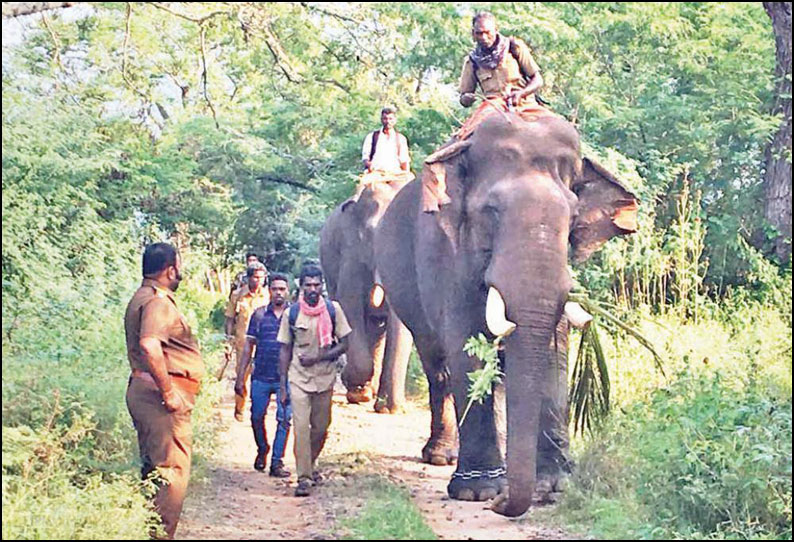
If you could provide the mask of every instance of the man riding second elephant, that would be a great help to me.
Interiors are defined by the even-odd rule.
[[[377,273],[374,263],[374,232],[380,219],[393,198],[412,177],[409,167],[409,157],[406,138],[394,130],[395,115],[392,109],[384,108],[381,115],[383,130],[368,135],[363,146],[363,163],[368,172],[362,176],[356,195],[339,205],[326,220],[320,235],[320,256],[322,266],[325,270],[329,296],[340,303],[348,317],[353,330],[348,340],[347,362],[341,378],[347,389],[347,400],[352,403],[368,402],[377,394],[375,410],[384,413],[399,412],[405,400],[404,391],[406,370],[411,348],[410,334],[383,299],[381,287],[377,286]]]

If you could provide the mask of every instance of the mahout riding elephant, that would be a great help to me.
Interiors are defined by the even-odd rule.
[[[455,142],[443,164],[448,199],[437,212],[423,212],[423,188],[420,179],[409,184],[397,195],[385,213],[376,232],[376,261],[390,306],[411,331],[430,384],[431,435],[421,454],[424,460],[435,463],[458,462],[447,490],[451,497],[464,500],[494,500],[493,510],[508,516],[518,516],[529,508],[538,476],[556,478],[565,467],[564,449],[567,445],[566,301],[572,282],[568,268],[569,258],[582,261],[611,237],[635,231],[637,199],[608,172],[594,162],[580,157],[578,133],[570,123],[552,114],[529,123],[512,113],[486,118],[469,139]],[[489,329],[513,329],[503,340],[503,385],[481,404],[473,403],[456,433],[468,401],[469,373],[481,365],[462,351],[467,338],[482,333],[494,339]],[[501,314],[492,315],[501,304]]]
[[[326,220],[320,235],[320,255],[330,297],[340,303],[353,330],[348,338],[347,363],[341,376],[347,390],[347,400],[352,403],[366,402],[376,394],[375,410],[384,413],[396,413],[402,409],[405,401],[405,377],[412,344],[410,333],[394,314],[386,301],[377,299],[383,293],[375,288],[374,241],[374,230],[394,196],[405,183],[378,182],[368,185],[356,198],[352,198],[339,205]]]

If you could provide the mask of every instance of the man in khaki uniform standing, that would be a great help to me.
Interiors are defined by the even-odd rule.
[[[270,303],[269,294],[264,285],[267,279],[267,271],[264,265],[257,261],[247,268],[247,284],[233,293],[228,303],[225,314],[226,318],[226,331],[227,339],[233,346],[236,356],[236,374],[239,374],[244,357],[243,353],[246,341],[246,334],[250,319],[255,310]],[[242,422],[248,388],[247,387],[251,369],[249,364],[245,377],[242,389],[243,395],[235,395],[235,420]]]
[[[155,508],[161,517],[168,538],[173,538],[177,527],[190,475],[192,440],[191,415],[204,370],[198,343],[175,303],[174,294],[182,278],[180,258],[174,247],[166,243],[156,243],[146,247],[143,257],[143,282],[128,304],[125,316],[126,343],[131,372],[126,397],[127,406],[137,432],[144,479],[155,471],[166,481],[160,484],[154,499]]]
[[[295,496],[309,496],[312,480],[317,480],[319,476],[315,470],[315,463],[324,445],[331,420],[331,414],[333,387],[336,379],[336,359],[347,350],[347,337],[352,331],[341,306],[336,302],[327,301],[323,296],[323,278],[321,269],[315,265],[307,265],[301,270],[300,281],[302,292],[298,301],[281,320],[277,341],[282,344],[279,363],[280,385],[280,399],[286,402],[288,381],[292,403],[295,440],[294,444],[298,481]]]

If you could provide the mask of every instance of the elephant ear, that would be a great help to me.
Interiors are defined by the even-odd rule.
[[[609,172],[593,160],[583,158],[582,171],[570,188],[578,197],[577,212],[572,225],[569,238],[572,248],[572,260],[577,263],[585,260],[608,240],[616,236],[637,232],[637,221],[638,199],[630,192]]]
[[[349,198],[341,204],[341,210],[344,214],[344,212],[348,212],[352,211],[351,206],[355,205],[357,201],[357,198]]]
[[[455,202],[457,197],[462,190],[457,172],[459,165],[459,157],[472,145],[468,139],[463,141],[456,141],[441,148],[425,160],[421,176],[422,192],[422,207],[424,212],[436,212],[440,210],[440,206]]]

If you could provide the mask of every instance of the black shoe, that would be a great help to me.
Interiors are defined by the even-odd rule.
[[[286,470],[281,464],[279,464],[271,467],[269,472],[269,476],[279,478],[289,478],[291,474],[290,471]]]
[[[323,477],[321,473],[317,470],[316,470],[312,472],[312,474],[311,478],[314,483],[314,484],[318,484],[322,482],[323,481]]]
[[[265,449],[258,451],[254,464],[254,469],[261,472],[265,470],[267,454],[269,450]]]
[[[311,492],[310,485],[310,481],[306,479],[303,479],[299,481],[294,493],[296,497],[304,497],[309,496]]]

